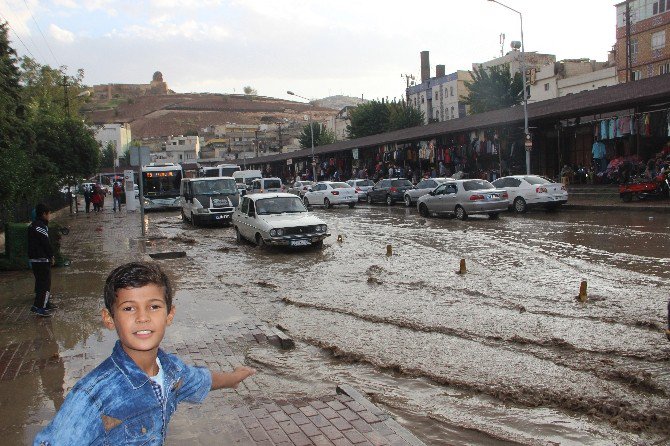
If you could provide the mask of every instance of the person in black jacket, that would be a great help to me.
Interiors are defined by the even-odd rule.
[[[38,315],[44,317],[50,317],[55,308],[49,301],[50,297],[51,275],[51,267],[54,262],[54,257],[49,239],[48,226],[50,215],[50,211],[46,205],[39,203],[35,209],[35,219],[30,225],[28,229],[28,255],[32,270],[35,277],[35,299],[30,311]]]

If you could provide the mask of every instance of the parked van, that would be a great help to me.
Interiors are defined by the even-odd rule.
[[[185,178],[181,180],[180,193],[182,219],[190,222],[195,226],[206,224],[219,224],[230,225],[232,215],[239,202],[239,193],[234,178],[230,177],[206,177],[204,178]]]
[[[238,171],[233,173],[232,175],[236,182],[245,184],[249,189],[253,180],[262,178],[262,174],[260,170],[244,170]]]
[[[256,179],[252,181],[251,189],[250,193],[256,193],[279,192],[284,192],[284,187],[280,178],[273,177],[271,178],[264,178]]]

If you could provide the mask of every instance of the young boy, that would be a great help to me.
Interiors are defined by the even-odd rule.
[[[28,248],[28,255],[30,263],[35,279],[35,296],[33,304],[31,308],[31,312],[39,316],[46,317],[50,317],[55,308],[50,301],[51,273],[51,267],[54,262],[54,256],[49,237],[49,230],[48,226],[50,219],[50,209],[45,205],[41,203],[35,207],[35,218],[28,228],[28,234],[27,238]]]
[[[112,270],[105,283],[104,293],[105,307],[102,311],[103,324],[110,329],[115,329],[119,338],[110,357],[79,381],[70,392],[59,411],[49,425],[37,435],[34,444],[47,446],[60,445],[114,445],[129,444],[160,445],[164,443],[169,421],[181,400],[200,404],[210,390],[236,387],[241,381],[255,373],[254,369],[242,366],[229,373],[209,371],[205,368],[187,366],[176,356],[163,352],[159,347],[167,326],[172,323],[176,310],[172,303],[173,289],[167,276],[157,265],[145,263],[129,263]]]

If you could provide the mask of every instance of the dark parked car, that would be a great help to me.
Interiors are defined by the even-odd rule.
[[[413,184],[407,179],[394,178],[392,179],[383,179],[376,183],[374,187],[370,190],[368,190],[367,201],[370,205],[375,202],[384,202],[388,205],[392,205],[398,201],[403,201],[403,198],[405,191],[413,189]]]

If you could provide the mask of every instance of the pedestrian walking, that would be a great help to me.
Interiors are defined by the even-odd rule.
[[[85,212],[88,213],[90,212],[90,208],[92,196],[92,189],[90,185],[85,185],[83,188],[83,192],[85,203]]]
[[[93,186],[93,190],[91,200],[92,204],[93,202],[94,211],[99,213],[102,209],[102,203],[104,199],[101,191],[99,187],[97,186]]]
[[[119,183],[115,182],[113,186],[113,211],[116,212],[117,206],[119,211],[121,211],[121,205],[122,189]]]
[[[50,216],[50,211],[46,205],[40,203],[35,208],[35,218],[28,228],[28,255],[31,268],[35,278],[35,296],[31,311],[35,314],[42,317],[50,317],[55,307],[50,301],[51,275],[51,267],[54,262],[54,254],[50,243],[48,227]]]
[[[668,303],[668,326],[665,332],[666,334],[667,339],[670,341],[670,300]]]
[[[187,366],[177,355],[165,353],[160,346],[167,328],[172,323],[176,310],[172,303],[174,289],[166,274],[155,264],[129,263],[116,268],[106,279],[104,290],[105,307],[102,311],[103,324],[117,333],[118,339],[110,356],[74,386],[51,422],[34,440],[34,445],[62,445],[135,444],[164,445],[169,422],[179,403],[185,401],[192,403],[201,403],[211,390],[237,387],[239,383],[256,372],[253,368],[238,366],[231,372],[211,371],[203,367]]]

